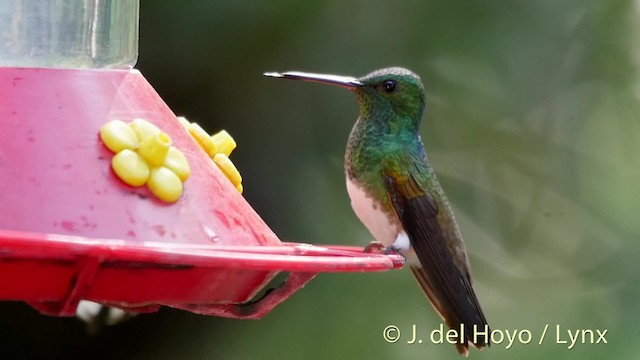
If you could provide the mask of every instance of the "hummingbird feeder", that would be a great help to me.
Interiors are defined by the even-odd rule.
[[[402,256],[365,253],[358,247],[320,246],[281,242],[241,195],[242,185],[227,155],[235,145],[212,150],[209,137],[192,124],[178,119],[138,70],[133,69],[137,56],[139,2],[130,0],[63,0],[50,5],[44,0],[28,2],[9,0],[0,3],[0,111],[0,300],[25,302],[46,315],[73,316],[79,301],[84,299],[136,312],[151,312],[163,305],[202,314],[238,318],[260,318],[321,272],[349,272],[382,271],[403,266]],[[260,298],[255,299],[278,273],[290,272],[284,283]]]

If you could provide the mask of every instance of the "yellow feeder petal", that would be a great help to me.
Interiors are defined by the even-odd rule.
[[[216,154],[213,158],[214,162],[216,163],[226,176],[230,180],[234,186],[241,184],[242,180],[241,176],[237,169],[230,159],[224,154]]]
[[[236,188],[239,192],[241,195],[243,192],[243,187],[242,183],[241,183],[237,185]]]
[[[120,120],[113,120],[103,125],[100,131],[100,138],[107,148],[116,153],[126,149],[133,150],[137,148],[139,142],[135,133],[126,123]]]
[[[189,127],[191,123],[184,117],[183,116],[179,116],[178,118],[177,116],[177,120],[182,124],[184,128],[188,130]]]
[[[237,145],[234,139],[230,135],[227,131],[223,130],[219,132],[211,136],[211,137],[217,148],[217,153],[221,153],[229,157],[232,152],[236,147]]]
[[[182,194],[183,190],[183,186],[182,182],[176,173],[165,167],[160,167],[151,169],[151,173],[147,184],[152,193],[165,202],[176,202]]]
[[[189,132],[196,141],[200,144],[207,154],[211,155],[212,153],[216,153],[217,149],[216,145],[211,138],[208,133],[204,130],[196,123],[190,123],[188,129]]]
[[[184,154],[178,149],[174,147],[170,147],[164,162],[163,166],[171,170],[178,175],[178,176],[182,181],[186,181],[190,174],[190,166]]]
[[[171,145],[171,140],[166,133],[160,133],[150,137],[141,142],[138,149],[138,153],[153,167],[162,165],[166,158]]]
[[[148,165],[144,159],[136,152],[128,149],[126,149],[117,153],[112,159],[111,165],[117,176],[124,182],[134,187],[139,187],[144,185],[150,177],[150,170]]]
[[[139,141],[141,142],[150,137],[161,133],[161,130],[157,126],[146,120],[139,118],[135,118],[129,125],[135,132]]]

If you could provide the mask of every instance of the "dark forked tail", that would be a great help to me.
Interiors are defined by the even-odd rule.
[[[463,332],[456,342],[456,347],[459,353],[464,356],[468,356],[468,349],[470,344],[479,349],[490,346],[488,335],[490,331],[488,324],[474,294],[472,294],[473,300],[469,304],[469,308],[461,314],[453,315],[454,307],[448,305],[444,305],[436,296],[422,267],[413,265],[410,268],[414,276],[425,294],[434,308],[442,319],[451,328],[459,332],[463,323]],[[477,332],[473,331],[477,329]]]

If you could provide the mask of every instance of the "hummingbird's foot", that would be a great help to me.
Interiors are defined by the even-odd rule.
[[[368,253],[370,253],[383,254],[386,249],[382,243],[376,241],[372,241],[365,247],[363,252]]]
[[[399,255],[403,257],[403,258],[405,257],[400,251],[402,250],[392,245],[387,247],[382,251],[382,254],[387,255]]]
[[[380,242],[372,241],[364,248],[364,253],[371,253],[387,255],[399,255],[404,257],[401,252],[401,248],[397,247],[393,245],[386,247]]]

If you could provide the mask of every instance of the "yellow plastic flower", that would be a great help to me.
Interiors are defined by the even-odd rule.
[[[176,202],[180,197],[183,191],[183,183],[190,176],[190,166],[184,154],[178,149],[173,147],[169,135],[163,132],[155,125],[143,119],[136,119],[128,124],[120,120],[113,120],[104,125],[100,131],[100,137],[107,148],[116,153],[111,162],[113,170],[122,181],[134,187],[140,187],[146,184],[154,195],[165,202]]]
[[[188,132],[216,164],[239,192],[243,192],[242,178],[239,172],[233,163],[229,158],[230,155],[237,145],[235,141],[227,131],[223,130],[211,136],[198,124],[189,122],[185,117],[177,117],[178,120]]]

